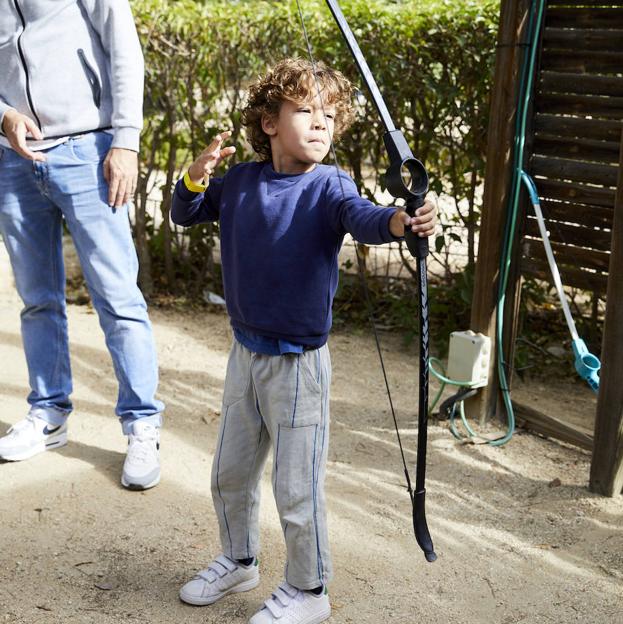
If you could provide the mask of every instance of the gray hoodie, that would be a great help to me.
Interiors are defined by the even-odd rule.
[[[46,139],[79,134],[99,129],[112,128],[114,136],[112,146],[138,151],[140,131],[142,127],[143,58],[128,0],[4,0],[0,12],[0,125],[7,110],[13,108],[35,120]]]

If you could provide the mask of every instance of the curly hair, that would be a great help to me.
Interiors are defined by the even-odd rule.
[[[354,118],[352,99],[353,88],[350,82],[341,72],[332,69],[321,63],[313,64],[309,61],[298,58],[287,58],[278,63],[265,75],[249,86],[247,103],[242,112],[242,123],[247,129],[247,137],[255,152],[264,160],[270,160],[272,156],[269,136],[262,130],[262,118],[266,116],[277,117],[283,101],[306,102],[314,97],[319,86],[325,103],[336,107],[334,135],[335,140],[349,127]]]

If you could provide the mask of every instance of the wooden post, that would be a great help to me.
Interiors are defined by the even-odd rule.
[[[602,367],[595,425],[594,446],[591,467],[589,488],[593,491],[608,496],[614,496],[621,493],[623,488],[623,134],[622,132],[617,188],[612,230],[612,242],[607,291],[607,305],[602,348]]]
[[[465,403],[469,415],[482,421],[495,414],[498,392],[497,375],[494,368],[495,356],[495,312],[496,308],[500,257],[506,214],[505,208],[507,202],[512,170],[512,158],[518,85],[518,75],[523,49],[520,45],[527,24],[528,0],[502,0],[501,5],[494,85],[491,99],[484,193],[479,246],[470,324],[473,331],[482,333],[492,338],[491,367],[489,373],[490,383],[475,397]]]

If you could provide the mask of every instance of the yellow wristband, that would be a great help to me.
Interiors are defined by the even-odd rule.
[[[192,192],[198,193],[202,193],[207,189],[206,185],[198,184],[194,183],[190,178],[188,171],[187,171],[183,178],[184,183],[187,189]]]

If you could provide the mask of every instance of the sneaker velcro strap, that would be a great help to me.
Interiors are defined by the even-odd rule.
[[[275,618],[281,617],[284,608],[287,608],[292,600],[297,596],[299,590],[295,588],[287,583],[284,583],[276,589],[271,598],[265,603]]]
[[[212,583],[216,580],[217,576],[213,569],[209,568],[197,573],[194,578],[203,580],[209,583]]]
[[[223,555],[219,555],[214,561],[215,564],[219,564],[224,569],[223,573],[218,575],[222,577],[228,573],[232,572],[236,570],[238,566],[237,564],[227,557]]]
[[[225,577],[228,574],[236,570],[238,566],[228,558],[223,555],[219,555],[208,567],[208,568],[197,573],[195,578],[199,578],[209,583],[214,583],[217,579]]]
[[[272,598],[264,602],[265,606],[274,618],[277,619],[281,618],[283,614],[283,608]]]
[[[300,590],[286,582],[283,582],[278,588],[275,593],[276,595],[285,594],[289,598],[295,598]]]

